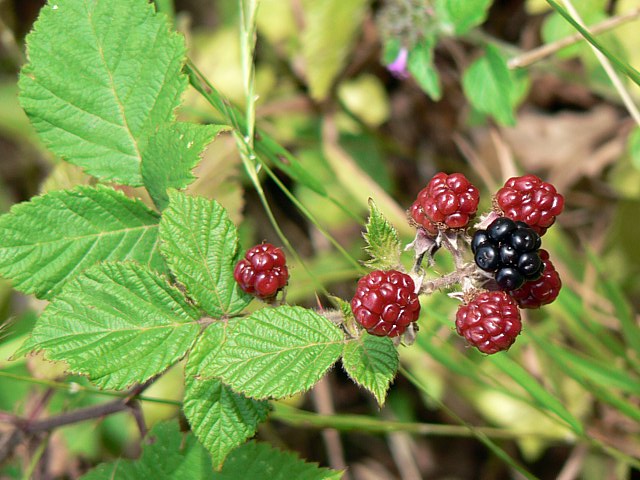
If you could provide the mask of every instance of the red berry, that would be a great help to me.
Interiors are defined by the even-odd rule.
[[[554,223],[556,218],[562,211],[564,207],[564,197],[558,193],[553,185],[543,181],[535,175],[529,174],[523,176],[510,178],[496,194],[495,198],[497,206],[503,212],[506,217],[516,221],[523,221],[535,230],[539,235],[543,235],[550,226]]]
[[[359,280],[355,294],[351,302],[351,307],[357,321],[361,325],[372,335],[393,337],[403,334],[409,325],[418,319],[420,311],[420,305],[411,276],[395,270],[383,271],[378,270],[370,273]]]
[[[414,221],[432,234],[437,234],[439,229],[457,229],[466,227],[470,220],[476,213],[479,201],[479,190],[469,182],[462,173],[454,173],[450,175],[440,172],[434,176],[425,188],[420,191],[416,200],[410,209],[409,212]]]
[[[519,310],[515,301],[506,293],[502,291],[484,291],[477,295],[469,302],[460,306],[456,314],[456,327],[457,333],[465,338],[469,344],[486,354],[492,354],[509,349],[521,331],[521,322]]]
[[[557,297],[561,289],[562,283],[558,273],[549,258],[549,253],[545,250],[541,249],[539,252],[540,257],[543,262],[544,267],[542,275],[539,279],[527,282],[520,288],[509,293],[515,300],[521,308],[525,308],[534,309],[553,302]]]
[[[234,270],[234,277],[241,289],[248,293],[263,299],[272,299],[282,289],[286,286],[289,276],[284,253],[278,248],[268,243],[263,243],[253,247],[247,251],[244,258],[238,262]]]

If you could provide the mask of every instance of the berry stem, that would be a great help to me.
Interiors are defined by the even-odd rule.
[[[430,294],[438,290],[450,287],[463,282],[465,278],[475,272],[476,268],[473,263],[467,262],[469,263],[464,263],[454,271],[435,279],[424,281],[420,289],[419,294]]]

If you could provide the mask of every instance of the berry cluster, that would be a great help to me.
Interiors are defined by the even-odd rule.
[[[289,274],[286,264],[286,258],[283,252],[278,248],[268,243],[263,243],[253,247],[247,251],[244,258],[237,263],[234,272],[234,278],[242,290],[264,300],[271,300],[287,285]]]
[[[495,279],[499,287],[504,290],[514,290],[522,287],[525,281],[537,280],[542,275],[543,263],[538,252],[541,245],[540,236],[524,222],[517,222],[505,217],[499,217],[491,223],[487,230],[479,230],[474,234],[471,244],[474,259],[479,268],[488,272],[495,272]]]
[[[408,339],[409,328],[414,326],[420,314],[419,295],[461,283],[464,291],[453,295],[461,296],[464,300],[457,310],[455,324],[457,333],[483,353],[490,354],[509,349],[522,329],[519,308],[538,308],[555,300],[561,288],[561,280],[546,250],[541,250],[541,238],[564,208],[564,199],[553,186],[532,175],[510,178],[494,197],[493,211],[482,217],[476,231],[470,232],[469,224],[477,212],[480,191],[463,175],[438,173],[419,194],[409,211],[410,221],[419,229],[413,245],[416,251],[416,263],[410,275],[395,268],[374,271],[360,279],[350,305],[356,322],[371,335]],[[289,276],[283,251],[264,242],[248,250],[235,267],[234,277],[244,291],[272,303],[276,296],[287,284]],[[435,280],[424,281],[421,276],[421,261],[426,254],[433,255],[440,245],[450,251],[455,259],[456,271]],[[460,241],[470,249],[475,263],[465,263]]]

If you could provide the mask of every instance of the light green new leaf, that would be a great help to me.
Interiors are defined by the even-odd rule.
[[[514,87],[505,59],[496,47],[488,45],[486,49],[486,55],[478,59],[464,72],[462,81],[465,94],[473,106],[479,111],[492,116],[500,123],[506,125],[515,125],[515,118],[513,112],[512,100],[513,96],[512,91]]]
[[[202,366],[212,361],[224,340],[226,323],[218,322],[209,326],[201,336],[189,356],[186,368],[186,382],[183,409],[185,415],[194,433],[211,454],[215,469],[221,466],[229,452],[254,434],[259,423],[265,420],[269,411],[269,402],[250,399],[236,393],[217,379],[204,379],[200,378]]]
[[[344,339],[342,331],[329,320],[311,310],[300,307],[283,306],[276,308],[264,308],[243,319],[230,321],[225,340],[212,362],[202,367],[202,377],[218,377],[235,390],[255,399],[282,398],[307,390],[312,387],[335,362],[341,354]]]
[[[370,213],[368,221],[366,225],[366,233],[363,235],[367,243],[366,250],[371,258],[364,263],[372,269],[381,269],[385,270],[398,268],[400,265],[401,245],[397,231],[387,220],[377,207],[373,199],[369,199],[369,205]]]
[[[214,472],[210,479],[215,480],[288,480],[292,479],[299,480],[339,480],[342,476],[342,472],[319,467],[315,464],[305,462],[292,453],[278,450],[265,443],[250,442],[233,451],[229,456],[220,472]]]
[[[448,26],[448,29],[457,35],[462,35],[466,33],[474,27],[484,22],[487,18],[488,10],[492,3],[492,0],[436,0],[435,8],[440,22]]]
[[[46,359],[66,362],[71,372],[88,375],[95,384],[104,389],[124,389],[134,383],[141,383],[160,373],[183,357],[195,340],[200,328],[197,322],[199,318],[197,309],[189,304],[180,291],[167,283],[164,277],[135,263],[103,263],[92,268],[68,283],[61,293],[46,308],[37,323],[32,335],[21,349],[44,350]]]
[[[329,93],[334,80],[342,68],[349,53],[351,44],[363,19],[366,10],[367,0],[352,0],[348,1],[340,0],[304,0],[303,5],[306,24],[302,38],[302,52],[306,65],[306,73],[311,96],[316,100],[323,100]]]
[[[149,137],[157,127],[173,119],[173,113],[187,84],[187,79],[181,73],[186,51],[183,37],[169,30],[167,19],[162,15],[156,15],[152,6],[141,0],[52,0],[42,10],[32,32],[27,38],[28,63],[20,74],[20,102],[43,141],[52,152],[70,162],[85,168],[87,172],[101,179],[136,186],[143,184],[139,166]]]
[[[250,302],[252,297],[242,291],[233,278],[233,270],[240,256],[237,230],[224,209],[218,202],[198,197],[192,197],[176,191],[169,191],[169,205],[163,213],[160,225],[161,251],[176,278],[186,289],[190,297],[212,317],[217,318],[239,312]]]
[[[177,421],[155,424],[146,438],[154,440],[142,442],[142,456],[137,460],[117,460],[102,464],[81,477],[81,480],[111,480],[172,479],[207,480],[212,478],[212,467],[206,451],[192,434],[181,433]]]
[[[159,216],[141,202],[127,197],[122,193],[103,186],[81,186],[71,190],[55,191],[14,206],[9,213],[0,217],[0,275],[12,280],[15,288],[25,293],[34,293],[40,298],[50,299],[58,293],[66,281],[98,262],[133,260],[159,270],[167,269],[157,248]]]
[[[200,155],[208,144],[222,131],[230,128],[223,125],[203,125],[180,122],[161,126],[150,138],[148,145],[142,155],[141,173],[145,186],[159,210],[163,210],[168,204],[168,198],[167,189],[171,188],[180,189],[184,188],[195,180],[192,170],[200,160]]]
[[[442,92],[438,72],[434,64],[433,51],[436,41],[436,37],[430,36],[425,39],[414,47],[409,53],[407,66],[409,71],[421,87],[429,96],[432,100],[437,101],[441,98]]]
[[[379,337],[363,333],[359,338],[346,343],[344,347],[342,362],[344,369],[355,382],[373,393],[380,406],[384,405],[386,393],[397,371],[399,363],[398,353],[391,340],[387,337]]]

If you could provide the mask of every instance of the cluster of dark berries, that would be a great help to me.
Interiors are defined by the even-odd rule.
[[[289,277],[289,273],[286,264],[286,258],[283,252],[278,248],[268,243],[263,243],[253,247],[247,251],[243,259],[238,262],[234,270],[234,278],[242,290],[259,298],[268,301],[274,299],[278,292],[282,290],[287,284]]]
[[[471,242],[471,246],[475,262],[483,271],[495,273],[495,280],[501,289],[509,291],[522,287],[525,282],[540,279],[544,266],[538,251],[541,245],[540,236],[524,222],[517,222],[505,217],[499,217],[491,223],[487,229],[476,231]]]

